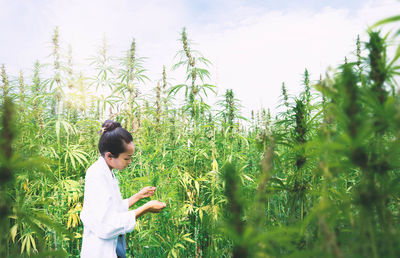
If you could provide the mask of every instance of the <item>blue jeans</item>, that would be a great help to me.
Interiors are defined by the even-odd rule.
[[[126,258],[126,244],[125,235],[119,235],[118,238],[117,244],[116,251],[118,258]]]

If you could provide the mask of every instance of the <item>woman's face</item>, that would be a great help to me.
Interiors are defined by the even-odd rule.
[[[125,152],[119,154],[118,158],[109,157],[108,159],[106,154],[107,165],[108,164],[110,168],[114,169],[121,170],[125,168],[130,164],[132,163],[131,156],[133,155],[134,151],[134,143],[132,142],[128,143],[130,144],[125,144]]]

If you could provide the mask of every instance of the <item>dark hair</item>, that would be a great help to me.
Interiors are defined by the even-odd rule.
[[[114,158],[118,158],[119,154],[125,152],[125,144],[128,144],[133,141],[132,135],[125,129],[121,127],[120,123],[110,120],[106,120],[102,126],[102,130],[100,131],[101,135],[98,146],[100,154],[104,157],[106,152],[110,152]]]

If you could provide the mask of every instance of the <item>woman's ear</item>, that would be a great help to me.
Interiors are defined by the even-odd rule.
[[[113,156],[111,152],[106,152],[105,155],[104,154],[106,160],[110,160],[114,157]]]

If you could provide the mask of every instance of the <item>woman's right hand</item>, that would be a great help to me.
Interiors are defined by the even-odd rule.
[[[156,200],[152,200],[148,202],[147,201],[146,205],[148,209],[149,212],[156,213],[161,212],[166,206],[166,204],[162,202]]]

